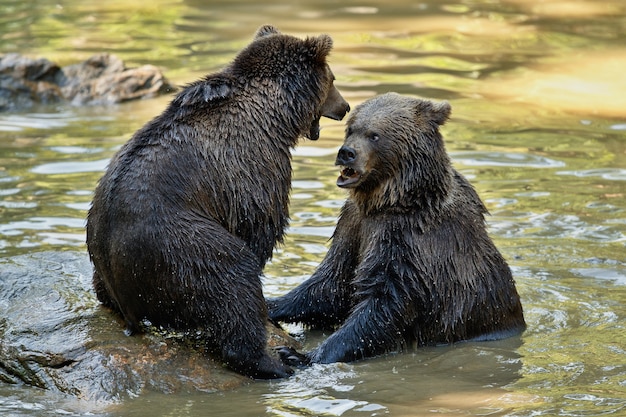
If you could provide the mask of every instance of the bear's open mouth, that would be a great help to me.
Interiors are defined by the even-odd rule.
[[[358,171],[350,167],[343,167],[340,172],[340,174],[337,180],[337,185],[340,187],[349,187],[355,185],[361,178],[361,173]]]
[[[315,140],[319,139],[320,131],[320,124],[319,126],[320,117],[318,117],[313,120],[309,129],[309,132],[307,136],[310,140]]]

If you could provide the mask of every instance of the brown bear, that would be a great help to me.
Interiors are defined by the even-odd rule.
[[[451,166],[439,128],[449,117],[451,106],[446,102],[439,103],[388,93],[366,101],[353,111],[347,123],[345,142],[338,152],[336,163],[342,169],[336,185],[349,190],[349,196],[341,211],[328,253],[309,279],[285,295],[268,301],[270,319],[275,321],[298,322],[314,327],[339,328],[316,348],[304,355],[284,347],[280,352],[284,363],[295,365],[352,361],[401,349],[409,345],[436,345],[468,340],[486,340],[506,337],[525,330],[522,307],[509,267],[487,234],[484,215],[488,212],[469,182]]]
[[[141,128],[115,155],[97,186],[87,220],[87,246],[94,268],[93,282],[99,301],[122,314],[130,334],[144,330],[146,324],[184,332],[204,342],[207,350],[234,370],[250,377],[264,379],[284,377],[292,373],[291,368],[266,353],[267,308],[263,295],[260,275],[276,244],[282,241],[288,219],[288,200],[292,174],[290,150],[301,136],[318,139],[320,116],[341,120],[350,107],[334,87],[334,76],[326,61],[333,42],[328,35],[300,39],[282,34],[271,25],[259,29],[253,41],[223,70],[191,84],[178,94],[161,114]]]

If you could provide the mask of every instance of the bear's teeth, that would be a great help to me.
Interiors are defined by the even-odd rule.
[[[355,175],[356,173],[354,169],[350,168],[344,168],[342,171],[342,176],[347,177],[351,177]]]

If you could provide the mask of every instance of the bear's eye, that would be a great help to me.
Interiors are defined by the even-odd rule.
[[[346,130],[346,136],[351,136],[353,132],[351,127],[348,127]]]
[[[375,133],[373,133],[370,135],[370,139],[375,142],[379,140],[380,138],[379,134]]]

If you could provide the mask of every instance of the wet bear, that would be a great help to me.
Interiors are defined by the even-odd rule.
[[[487,211],[473,187],[450,163],[439,128],[448,118],[452,107],[446,102],[438,103],[390,93],[368,100],[353,111],[347,123],[345,142],[338,152],[336,164],[342,168],[336,185],[348,190],[349,196],[342,209],[327,255],[309,279],[285,295],[268,301],[270,318],[277,321],[303,323],[308,326],[337,329],[322,344],[304,356],[288,348],[282,349],[281,356],[285,362],[293,365],[350,361],[398,350],[408,345],[436,345],[468,340],[483,340],[503,338],[525,330],[522,307],[509,267],[487,233],[484,217]]]
[[[175,97],[163,113],[140,129],[117,153],[97,186],[87,220],[87,246],[94,268],[93,282],[99,301],[122,314],[130,332],[141,332],[145,324],[186,332],[204,341],[207,351],[236,371],[254,378],[276,378],[288,376],[292,370],[265,352],[267,312],[260,276],[276,244],[282,241],[288,218],[288,200],[292,172],[290,151],[300,136],[318,139],[320,116],[341,120],[350,108],[333,85],[334,76],[326,60],[333,44],[328,35],[300,39],[279,33],[273,26],[259,28],[254,40],[224,69],[189,85]]]

